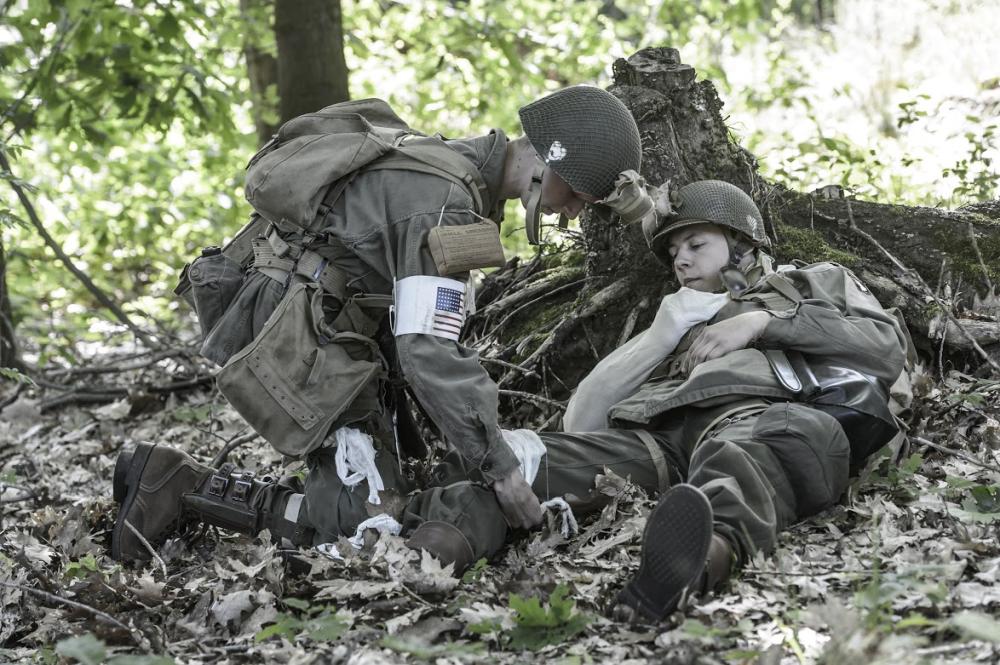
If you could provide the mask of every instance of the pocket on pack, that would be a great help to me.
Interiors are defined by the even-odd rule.
[[[377,346],[372,339],[353,333],[333,331],[325,324],[322,303],[323,295],[314,284],[300,283],[292,287],[254,340],[230,359],[218,376],[219,389],[250,426],[280,452],[291,457],[300,457],[320,447],[333,425],[370,381],[374,380],[380,369]]]

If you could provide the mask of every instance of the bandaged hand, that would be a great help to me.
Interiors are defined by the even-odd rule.
[[[705,327],[694,340],[684,356],[684,370],[688,373],[701,363],[747,347],[760,337],[771,318],[765,311],[747,312]]]
[[[726,293],[717,294],[695,290],[687,287],[681,287],[678,291],[664,297],[648,333],[650,343],[655,344],[665,356],[673,351],[685,333],[695,325],[710,320],[729,301]]]

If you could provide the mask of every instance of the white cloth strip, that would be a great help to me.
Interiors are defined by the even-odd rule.
[[[380,501],[378,493],[384,489],[384,483],[375,463],[375,452],[371,436],[356,429],[348,427],[342,427],[334,433],[336,448],[335,459],[338,476],[345,486],[352,487],[357,485],[363,480],[367,480],[369,490],[368,501],[375,505],[379,505]]]
[[[541,459],[546,453],[546,447],[536,432],[526,429],[501,430],[503,437],[519,462],[522,474],[525,480],[529,485],[533,483],[538,471]]]
[[[562,520],[560,531],[564,538],[568,538],[578,532],[578,524],[570,506],[563,498],[557,497],[544,502],[540,504],[543,509],[560,511],[560,516]]]
[[[305,495],[297,493],[291,495],[288,499],[284,510],[283,517],[285,520],[293,523],[297,523],[299,514],[304,496]]]

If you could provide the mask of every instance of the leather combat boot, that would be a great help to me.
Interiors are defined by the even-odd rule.
[[[195,491],[213,472],[210,468],[197,462],[187,454],[171,448],[147,443],[140,443],[133,449],[121,452],[116,463],[113,480],[113,497],[119,508],[112,534],[111,554],[114,559],[121,561],[146,560],[152,557],[148,549],[134,533],[133,527],[153,548],[181,526],[183,512],[182,497],[187,493]]]
[[[454,562],[453,576],[460,577],[475,561],[474,552],[467,538],[458,528],[451,524],[443,521],[426,521],[419,525],[407,539],[406,544],[409,548],[417,550],[426,550],[440,561],[443,566]]]
[[[710,552],[714,544],[720,559],[730,564],[732,555],[727,542],[713,534],[712,510],[707,497],[692,485],[682,484],[670,488],[661,498],[649,517],[644,531],[639,572],[618,594],[618,606],[614,608],[615,619],[632,622],[658,622],[677,609],[680,602],[690,591],[700,591],[708,582],[706,573],[708,568],[713,568],[713,575],[720,576],[721,564],[709,563]]]
[[[187,454],[164,446],[142,443],[133,450],[121,453],[116,466],[114,480],[114,499],[121,505],[112,534],[112,557],[118,560],[147,560],[151,554],[129,527],[129,523],[154,547],[190,522],[202,522],[252,536],[268,527],[276,540],[286,538],[295,545],[311,543],[311,531],[284,517],[284,508],[296,490],[268,477],[256,479],[253,472],[240,470],[231,464],[225,464],[218,470],[199,464]]]

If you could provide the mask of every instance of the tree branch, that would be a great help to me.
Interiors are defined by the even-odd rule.
[[[90,293],[139,339],[149,348],[157,348],[157,343],[146,332],[139,328],[117,304],[113,301],[80,269],[75,265],[71,258],[62,249],[52,236],[46,230],[24,188],[12,177],[10,183],[27,213],[30,221],[41,236],[45,243],[65,266],[87,289]],[[0,169],[13,176],[11,165],[4,150],[0,147]]]

